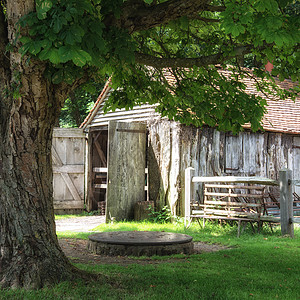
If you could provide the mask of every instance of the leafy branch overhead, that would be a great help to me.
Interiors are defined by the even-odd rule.
[[[55,85],[63,81],[71,85],[77,79],[84,76],[98,78],[113,74],[113,86],[115,90],[105,109],[127,108],[147,102],[158,104],[158,110],[164,115],[184,123],[199,126],[206,124],[225,130],[240,131],[241,125],[250,122],[253,130],[259,129],[261,119],[265,111],[266,100],[245,93],[246,86],[241,81],[246,76],[253,76],[257,82],[257,89],[266,94],[275,93],[282,98],[296,96],[297,85],[293,91],[280,91],[272,76],[263,71],[263,66],[269,61],[275,65],[271,75],[279,76],[280,81],[288,77],[296,82],[299,78],[300,63],[299,46],[300,35],[299,26],[299,2],[286,0],[156,0],[115,0],[36,0],[36,11],[30,13],[20,21],[22,35],[20,39],[22,46],[20,50],[24,54],[48,62],[46,75]],[[231,69],[231,75],[225,76],[220,73],[220,69]],[[168,74],[176,80],[171,83],[168,79]]]

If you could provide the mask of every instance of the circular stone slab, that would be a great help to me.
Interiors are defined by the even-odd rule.
[[[115,256],[141,256],[164,255],[169,255],[182,253],[189,254],[193,252],[193,246],[192,237],[187,235],[167,232],[143,231],[122,231],[120,232],[106,232],[94,234],[89,237],[88,249],[95,254],[101,254]]]

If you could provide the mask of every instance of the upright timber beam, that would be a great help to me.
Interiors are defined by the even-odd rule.
[[[194,177],[195,173],[195,169],[191,167],[190,167],[185,170],[185,213],[184,226],[187,227],[188,227],[191,221],[190,218],[190,206],[193,199],[193,195],[192,178]]]
[[[280,198],[280,211],[281,231],[282,235],[289,235],[290,237],[294,237],[293,214],[293,206],[292,183],[292,171],[288,169],[284,169],[279,171],[279,176]]]

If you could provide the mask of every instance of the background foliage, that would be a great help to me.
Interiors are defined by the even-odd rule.
[[[79,127],[84,120],[96,101],[103,87],[103,84],[94,82],[89,84],[90,85],[81,86],[74,91],[75,92],[70,93],[69,97],[67,98],[61,111],[59,123],[59,127]]]
[[[19,38],[22,43],[21,52],[48,62],[46,76],[54,83],[64,82],[71,84],[86,77],[93,78],[97,82],[107,76],[113,74],[112,80],[115,91],[106,105],[106,111],[124,107],[128,109],[136,104],[149,103],[158,103],[157,109],[162,115],[189,125],[201,126],[205,124],[212,126],[217,126],[220,130],[237,132],[242,130],[242,125],[249,122],[254,130],[258,130],[265,110],[266,103],[261,97],[245,94],[245,85],[240,82],[244,76],[259,78],[257,88],[267,94],[277,94],[283,99],[287,97],[295,97],[299,87],[292,91],[281,91],[274,82],[274,78],[263,70],[263,66],[269,61],[274,63],[273,76],[277,75],[281,81],[288,77],[294,81],[299,80],[300,65],[299,44],[300,39],[299,22],[299,1],[279,0],[221,0],[209,1],[198,11],[189,11],[180,17],[164,16],[165,20],[161,20],[161,24],[147,25],[147,12],[150,23],[152,17],[151,12],[163,5],[172,5],[174,0],[146,1],[68,0],[36,0],[36,10],[23,18],[20,22],[22,28],[28,27],[28,34]],[[217,72],[220,68],[232,70],[232,76],[228,78]],[[166,73],[171,73],[177,82],[170,84],[166,79]],[[252,68],[251,72],[241,67],[246,65]],[[145,25],[135,29],[139,21]]]

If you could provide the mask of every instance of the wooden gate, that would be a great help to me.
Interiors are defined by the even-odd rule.
[[[108,177],[107,190],[106,213],[106,220],[107,222],[113,218],[117,220],[133,219],[134,215],[134,205],[139,201],[145,200],[145,176],[146,154],[146,124],[138,123],[129,123],[110,121],[108,129],[108,141],[109,145],[108,152]]]
[[[52,155],[53,168],[54,208],[56,210],[61,209],[65,210],[70,209],[84,209],[84,169],[85,147],[85,135],[82,129],[64,128],[55,128],[53,136]]]

